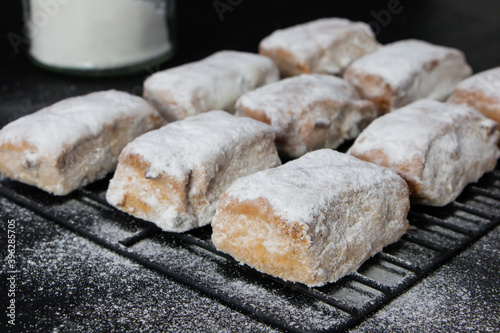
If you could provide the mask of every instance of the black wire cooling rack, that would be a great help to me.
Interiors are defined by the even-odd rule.
[[[334,332],[343,331],[357,324],[427,274],[441,265],[496,226],[500,219],[500,172],[498,168],[483,177],[479,182],[468,186],[461,196],[454,202],[443,208],[415,206],[410,210],[409,217],[411,228],[399,241],[389,246],[366,262],[355,272],[334,283],[318,288],[309,288],[300,284],[288,283],[239,264],[229,256],[216,250],[210,239],[212,229],[208,226],[182,234],[163,232],[152,224],[120,212],[107,204],[104,197],[109,179],[102,180],[64,197],[55,197],[37,189],[0,177],[0,195],[101,245],[205,294],[238,311],[280,329],[292,332]]]

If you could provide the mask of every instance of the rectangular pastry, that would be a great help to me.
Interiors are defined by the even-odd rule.
[[[334,74],[338,75],[342,74],[347,66],[356,59],[376,50],[379,46],[369,25],[361,22],[352,22],[346,19],[336,18],[324,18],[276,31],[262,40],[259,46],[260,54],[270,57],[278,66],[283,76],[289,76],[312,73]]]
[[[144,81],[144,97],[152,103],[167,120],[178,120],[212,110],[219,109],[232,112],[236,101],[242,94],[261,86],[279,80],[279,74],[276,65],[268,58],[255,54],[233,51],[220,51],[202,60],[172,68],[155,73]]]
[[[459,83],[451,97],[449,98],[448,102],[458,104],[463,104],[480,111],[483,115],[500,123],[500,66],[492,69],[479,73]]]
[[[0,132],[0,173],[10,178],[29,184],[56,195],[63,195],[101,178],[115,169],[121,149],[129,142],[138,136],[148,131],[164,125],[162,118],[154,108],[142,98],[118,91],[109,90],[66,99],[9,123]]]
[[[209,224],[216,210],[220,194],[237,178],[281,164],[274,143],[274,134],[270,126],[252,119],[237,117],[223,111],[212,111],[171,123],[158,130],[147,133],[128,144],[121,154],[116,172],[110,183],[106,196],[108,202],[119,209],[137,217],[153,222],[165,231],[181,232]]]
[[[495,122],[482,116],[478,111],[464,106],[429,100],[423,100],[411,104],[394,112],[385,115],[372,122],[355,141],[348,153],[363,160],[387,167],[395,171],[407,181],[414,202],[434,206],[443,206],[455,200],[468,183],[477,181],[484,173],[492,170],[495,166],[500,153],[497,145],[499,133]]]
[[[409,225],[406,217],[410,207],[408,187],[402,178],[392,171],[329,149],[323,149],[312,152],[276,168],[263,171],[237,180],[223,193],[212,226],[213,230],[212,241],[218,249],[231,255],[237,260],[265,273],[290,281],[303,283],[309,286],[320,286],[337,280],[355,270],[366,260],[378,252],[385,246],[398,240],[405,232]]]
[[[244,94],[236,103],[236,115],[251,117],[271,125],[275,131],[277,149],[291,157],[299,157],[312,150],[323,148],[336,148],[347,139],[354,139],[378,114],[376,107],[371,101],[361,100],[357,92],[348,82],[335,76],[319,74],[304,74],[273,83]]]
[[[471,74],[471,69],[467,64],[461,51],[451,48],[440,46],[417,40],[405,40],[385,45],[376,51],[354,62],[345,72],[344,78],[356,87],[363,98],[369,99],[376,103],[381,112],[385,113],[420,99],[428,99],[443,100],[449,96],[460,81]]]

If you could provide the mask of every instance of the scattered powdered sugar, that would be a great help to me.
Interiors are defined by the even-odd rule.
[[[497,332],[500,325],[500,307],[498,307],[498,296],[500,292],[500,283],[498,279],[498,267],[500,263],[500,248],[494,245],[500,242],[500,226],[484,237],[467,250],[429,276],[422,280],[369,318],[364,323],[349,332],[435,332],[439,331],[490,332]]]
[[[150,117],[158,114],[154,108],[141,98],[124,92],[113,90],[107,90],[88,94],[83,96],[68,98],[29,115],[20,118],[6,125],[0,132],[0,142],[5,143],[21,144],[25,141],[34,147],[36,154],[56,159],[63,150],[74,145],[79,140],[87,136],[95,136],[102,132],[104,127],[112,125],[120,117]]]
[[[17,226],[19,257],[21,272],[17,296],[18,328],[25,331],[108,331],[112,330],[131,331],[199,332],[274,331],[270,327],[251,319],[140,265],[82,238],[0,197],[0,213],[6,218],[16,218]],[[500,324],[496,297],[500,292],[497,276],[499,252],[500,229],[497,228],[469,250],[400,296],[358,327],[352,332],[381,331],[423,331],[462,330],[494,332]],[[254,309],[284,320],[299,328],[330,329],[346,315],[321,302],[308,300],[292,288],[285,288],[282,284],[270,285],[244,266],[234,267],[222,258],[195,246],[187,246],[175,243],[167,246],[162,242],[142,241],[132,249],[164,265],[170,265],[197,280],[217,283],[213,287],[237,298]]]
[[[195,332],[274,331],[273,329],[225,306],[197,292],[183,286],[122,256],[114,253],[5,200],[0,198],[2,216],[16,219],[18,269],[16,297],[16,328],[20,331],[134,331]]]
[[[55,215],[68,221],[74,221],[82,228],[100,237],[110,241],[116,242],[131,236],[149,223],[143,221],[137,220],[127,216],[120,216],[121,213],[115,212],[113,208],[107,207],[98,207],[101,205],[82,197],[82,200],[70,199],[59,205],[56,204],[45,207],[46,211],[51,211]]]
[[[337,309],[323,302],[297,292],[281,284],[263,281],[260,274],[244,266],[236,265],[226,259],[198,247],[179,244],[171,247],[165,245],[165,241],[144,240],[133,246],[133,250],[146,256],[152,260],[190,277],[197,282],[205,285],[214,290],[226,295],[237,302],[241,302],[246,308],[250,308],[254,311],[263,313],[273,318],[290,324],[301,329],[311,330],[332,329],[338,322],[346,319],[348,315]]]

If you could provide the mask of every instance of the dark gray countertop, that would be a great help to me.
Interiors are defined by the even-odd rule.
[[[244,314],[98,245],[0,196],[0,233],[5,233],[8,219],[16,220],[17,252],[20,268],[16,298],[18,324],[14,331],[118,331],[128,330],[147,331],[198,332],[273,331],[272,327]],[[498,270],[500,262],[500,227],[496,227],[474,244],[417,283],[356,327],[351,332],[434,332],[467,331],[493,332],[500,331],[500,286]],[[313,4],[305,1],[243,1],[221,21],[214,10],[212,3],[193,0],[179,0],[179,54],[162,68],[201,58],[220,49],[255,51],[259,40],[274,29],[324,16],[340,16],[367,21],[376,21],[376,15],[387,8],[389,1],[354,1],[347,4]],[[462,49],[476,72],[500,65],[500,22],[497,18],[500,2],[482,0],[473,2],[445,0],[400,1],[402,11],[382,25],[378,37],[383,43],[405,38],[417,38]],[[131,77],[108,79],[88,79],[64,76],[43,71],[30,64],[23,48],[17,54],[4,36],[11,31],[21,34],[20,7],[17,1],[9,0],[0,5],[0,38],[2,68],[0,72],[0,127],[17,118],[64,98],[97,90],[114,88],[140,94],[142,81],[150,73],[144,72]],[[6,269],[4,260],[0,285],[0,299],[6,303]],[[6,256],[5,237],[1,237],[0,248],[2,259]],[[2,326],[6,317],[0,311]]]
[[[126,327],[127,331],[209,332],[270,332],[274,329],[227,307],[205,296],[98,245],[36,215],[4,198],[0,198],[0,215],[4,219],[15,219],[16,225],[18,259],[21,270],[17,278],[18,284],[16,301],[18,305],[16,332],[55,330],[61,332],[74,331],[123,331]],[[498,297],[500,293],[500,281],[497,274],[500,263],[500,227],[497,227],[473,245],[408,290],[350,332],[449,332],[453,331],[486,332],[497,332],[500,325],[500,309]],[[4,258],[5,247],[0,250]]]
[[[500,257],[500,226],[496,228],[456,257],[419,282],[351,331],[354,332],[498,332],[500,328],[500,281],[499,277]]]
[[[17,318],[15,332],[23,332],[58,331],[62,332],[117,331],[131,331],[200,332],[269,331],[270,327],[260,323],[176,282],[171,281],[163,276],[94,243],[0,197],[0,216],[4,219],[14,219],[16,223],[15,231],[17,235],[17,259],[20,272],[17,276],[18,287],[16,292]],[[0,252],[5,258],[5,246],[1,246]]]

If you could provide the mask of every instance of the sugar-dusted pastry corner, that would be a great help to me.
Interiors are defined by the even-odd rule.
[[[244,94],[236,103],[236,115],[251,117],[271,125],[275,131],[276,137],[276,144],[279,151],[291,157],[299,157],[312,150],[323,148],[336,148],[346,140],[354,139],[378,114],[377,107],[370,101],[361,99],[353,86],[344,80],[334,76],[322,74],[304,74],[273,83]]]
[[[351,62],[377,49],[379,45],[369,25],[362,22],[354,22],[341,18],[324,18],[278,30],[262,40],[259,46],[259,52],[273,60],[279,68],[283,77],[311,73],[319,73],[341,75]]]
[[[376,103],[382,113],[386,113],[420,99],[444,100],[451,94],[458,83],[472,73],[471,68],[466,62],[464,55],[461,51],[453,48],[434,45],[423,41],[415,40],[404,40],[385,45],[374,52],[354,62],[345,72],[344,78],[356,87],[363,98],[369,99]]]
[[[449,98],[448,102],[458,104],[463,104],[480,111],[483,115],[500,123],[500,66],[492,69],[479,73],[459,83],[451,97]]]
[[[29,184],[56,195],[64,195],[103,177],[115,169],[120,152],[125,145],[138,136],[150,130],[158,128],[164,124],[162,117],[151,105],[141,98],[124,92],[109,90],[66,99],[9,123],[0,132],[0,173],[10,178]]]
[[[455,200],[468,183],[477,181],[484,173],[492,170],[496,165],[500,152],[497,146],[500,135],[495,122],[482,116],[479,112],[465,106],[429,100],[422,100],[406,106],[394,112],[384,115],[373,122],[361,133],[347,153],[359,158],[394,170],[406,180],[411,191],[412,202],[435,206],[443,206]]]
[[[274,134],[271,127],[254,119],[237,117],[223,111],[212,111],[171,123],[155,131],[151,131],[130,143],[123,151],[116,171],[110,183],[106,196],[108,202],[119,209],[137,217],[153,222],[166,231],[181,232],[209,224],[216,210],[220,194],[237,178],[281,164],[274,143]]]
[[[186,64],[155,73],[146,79],[144,83],[144,97],[154,105],[167,120],[179,120],[212,110],[234,111],[234,105],[237,99],[243,94],[266,84],[279,80],[279,73],[275,64],[269,59],[261,55],[244,52],[232,51],[220,51],[202,60]]]
[[[385,246],[398,240],[408,228],[407,214],[409,210],[409,190],[403,179],[390,170],[329,149],[313,151],[281,166],[238,179],[221,196],[219,207],[212,223],[213,231],[212,240],[218,249],[231,255],[237,260],[263,272],[288,281],[298,282],[311,286],[320,286],[337,280],[355,270],[366,260],[378,252]]]

